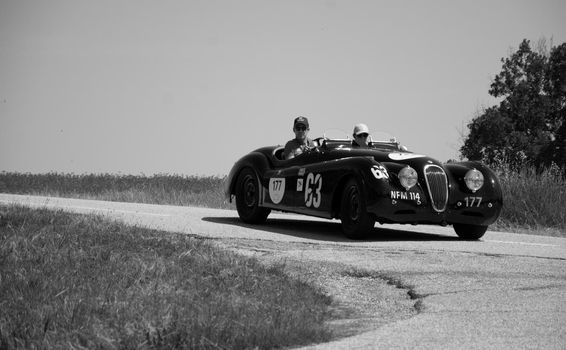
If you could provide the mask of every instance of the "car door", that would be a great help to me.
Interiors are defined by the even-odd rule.
[[[304,154],[287,161],[279,162],[274,169],[266,171],[262,180],[264,185],[263,198],[263,205],[275,209],[297,212],[302,212],[309,207],[315,206],[319,206],[319,202],[320,196],[317,196],[317,188],[312,192],[311,187],[316,186],[314,182],[320,180],[312,175],[305,179],[306,164],[317,161],[312,154]],[[305,200],[305,188],[309,197]],[[308,183],[308,188],[304,186],[306,180]]]
[[[292,181],[295,185],[295,206],[297,211],[310,215],[325,217],[330,217],[332,197],[331,199],[332,192],[331,188],[334,182],[331,176],[326,169],[328,165],[323,152],[307,154],[302,162],[297,168]]]

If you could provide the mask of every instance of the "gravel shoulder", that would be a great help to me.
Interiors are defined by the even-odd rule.
[[[287,242],[247,239],[219,239],[219,244],[238,253],[255,257],[267,264],[284,264],[290,273],[319,286],[334,299],[333,317],[329,324],[337,337],[331,342],[303,347],[310,350],[355,348],[360,349],[373,349],[378,344],[386,348],[418,348],[423,349],[452,348],[505,349],[528,348],[562,349],[566,339],[566,275],[564,269],[564,252],[560,258],[554,248],[564,250],[563,239],[532,242],[529,238],[523,242],[506,241],[498,253],[463,249],[459,251],[438,249],[425,249],[417,244],[413,248],[383,245],[361,245]],[[530,246],[546,248],[550,253],[542,257],[537,248],[528,254]],[[507,243],[527,248],[523,251],[505,250]]]
[[[420,302],[415,296],[410,286],[406,286],[394,279],[374,271],[368,270],[337,262],[331,262],[318,258],[314,260],[307,258],[314,249],[323,255],[333,255],[334,246],[315,245],[309,244],[235,239],[237,240],[222,240],[218,242],[221,247],[242,255],[253,257],[266,264],[276,264],[283,265],[288,274],[319,287],[323,292],[332,297],[331,318],[328,324],[337,339],[347,337],[377,329],[386,324],[413,317],[419,312]]]

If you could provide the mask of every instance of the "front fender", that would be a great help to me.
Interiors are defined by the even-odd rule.
[[[496,221],[500,215],[503,205],[503,195],[501,186],[497,175],[490,169],[486,166],[478,162],[447,163],[446,167],[448,174],[452,179],[451,195],[449,201],[449,222],[468,224],[474,224],[489,225]],[[482,188],[475,192],[468,189],[464,180],[465,175],[469,170],[474,169],[480,170],[484,177],[484,184]]]
[[[388,193],[389,185],[389,177],[388,169],[371,157],[357,158],[347,158],[337,161],[336,166],[343,171],[342,175],[338,178],[332,194],[332,217],[339,217],[339,211],[341,198],[344,187],[350,178],[356,179],[363,190],[363,195],[365,199],[366,203],[371,203]]]
[[[499,180],[495,173],[489,168],[483,164],[478,162],[469,162],[450,163],[445,165],[445,167],[452,178],[459,191],[463,193],[468,193],[470,192],[465,185],[464,178],[468,171],[475,168],[483,173],[484,177],[484,185],[480,192],[484,193],[488,193],[495,199],[502,201],[502,192]]]

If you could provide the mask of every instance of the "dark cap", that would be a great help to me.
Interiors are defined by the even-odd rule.
[[[295,118],[294,123],[294,127],[298,125],[298,124],[302,124],[303,125],[307,128],[309,128],[309,123],[307,118],[302,116],[298,116],[300,117]]]

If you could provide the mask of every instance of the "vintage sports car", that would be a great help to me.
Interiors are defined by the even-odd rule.
[[[498,179],[490,169],[478,162],[456,162],[444,164],[430,157],[410,152],[393,138],[372,141],[368,149],[355,148],[349,138],[329,138],[325,136],[314,140],[317,146],[292,159],[286,160],[282,159],[283,147],[275,146],[260,148],[246,155],[236,162],[227,179],[225,193],[230,202],[235,197],[238,214],[242,221],[253,224],[265,222],[271,210],[297,213],[330,219],[337,218],[341,220],[342,230],[347,237],[354,239],[364,238],[371,232],[376,222],[382,223],[451,225],[461,239],[479,239],[499,216],[503,204],[502,193]]]

